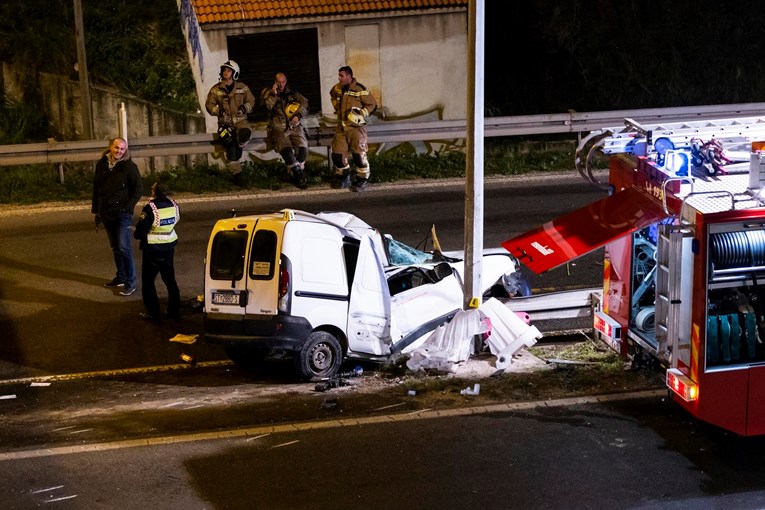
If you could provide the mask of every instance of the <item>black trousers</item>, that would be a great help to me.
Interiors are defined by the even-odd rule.
[[[143,253],[141,281],[143,302],[149,314],[157,318],[161,317],[160,306],[155,282],[158,273],[167,288],[168,296],[168,302],[167,313],[170,318],[180,318],[180,292],[175,278],[174,267],[174,246],[157,249],[153,246],[149,249],[144,249]]]

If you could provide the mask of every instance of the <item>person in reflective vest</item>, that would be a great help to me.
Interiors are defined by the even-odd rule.
[[[152,196],[143,208],[133,236],[140,241],[140,247],[143,253],[141,282],[143,302],[147,311],[140,314],[142,320],[159,321],[162,317],[155,282],[158,273],[167,288],[168,297],[167,316],[175,320],[180,319],[180,294],[174,271],[174,252],[178,237],[175,228],[180,219],[180,210],[175,201],[168,196],[169,190],[165,184],[157,182],[152,186]]]

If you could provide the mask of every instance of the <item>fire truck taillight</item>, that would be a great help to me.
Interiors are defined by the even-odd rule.
[[[605,335],[609,339],[619,341],[621,340],[621,325],[615,320],[602,311],[598,311],[594,313],[593,324],[594,329]]]
[[[677,368],[667,369],[666,383],[669,388],[684,400],[689,402],[698,399],[698,387],[696,383],[676,369]]]

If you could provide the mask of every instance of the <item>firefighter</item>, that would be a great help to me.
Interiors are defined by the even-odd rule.
[[[168,186],[157,181],[152,187],[152,193],[148,203],[144,206],[135,230],[134,237],[140,241],[140,247],[143,253],[141,282],[143,302],[147,311],[140,314],[141,318],[148,321],[161,321],[160,305],[155,284],[157,274],[159,274],[167,289],[168,299],[167,316],[178,321],[180,317],[180,295],[174,272],[174,252],[178,237],[174,229],[180,220],[180,210],[175,201],[168,196]]]
[[[239,65],[234,60],[228,60],[220,66],[220,81],[209,90],[205,105],[207,112],[218,119],[218,132],[219,140],[225,147],[226,151],[227,165],[232,174],[233,182],[240,187],[243,183],[242,169],[239,161],[243,153],[242,149],[249,141],[252,131],[246,116],[253,110],[255,103],[255,98],[247,85],[239,81],[240,71]]]
[[[288,86],[286,74],[280,72],[276,74],[274,83],[271,87],[264,88],[261,94],[261,101],[267,111],[268,116],[267,139],[270,147],[282,156],[294,185],[301,189],[307,188],[304,168],[308,150],[308,142],[301,121],[308,113],[308,101],[302,94]]]
[[[330,91],[331,102],[337,115],[337,124],[331,150],[332,161],[335,168],[333,179],[331,183],[333,188],[351,188],[351,191],[359,192],[365,190],[370,174],[370,170],[367,158],[367,119],[377,108],[376,100],[366,87],[355,80],[351,67],[343,66],[338,71],[338,82]],[[351,182],[351,168],[349,162],[349,152],[356,168],[355,179]]]

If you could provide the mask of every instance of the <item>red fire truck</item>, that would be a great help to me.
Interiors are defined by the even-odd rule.
[[[765,201],[760,194],[765,177],[765,152],[751,138],[760,128],[752,120],[750,132],[720,130],[720,125],[733,126],[736,122],[713,122],[705,132],[697,126],[669,126],[631,129],[605,137],[604,152],[609,153],[609,196],[501,244],[537,275],[598,248],[605,247],[603,298],[593,320],[597,335],[625,357],[649,354],[666,366],[666,382],[675,401],[699,419],[744,436],[765,434],[765,211]],[[734,148],[746,148],[733,158]],[[702,147],[712,150],[704,156]]]

